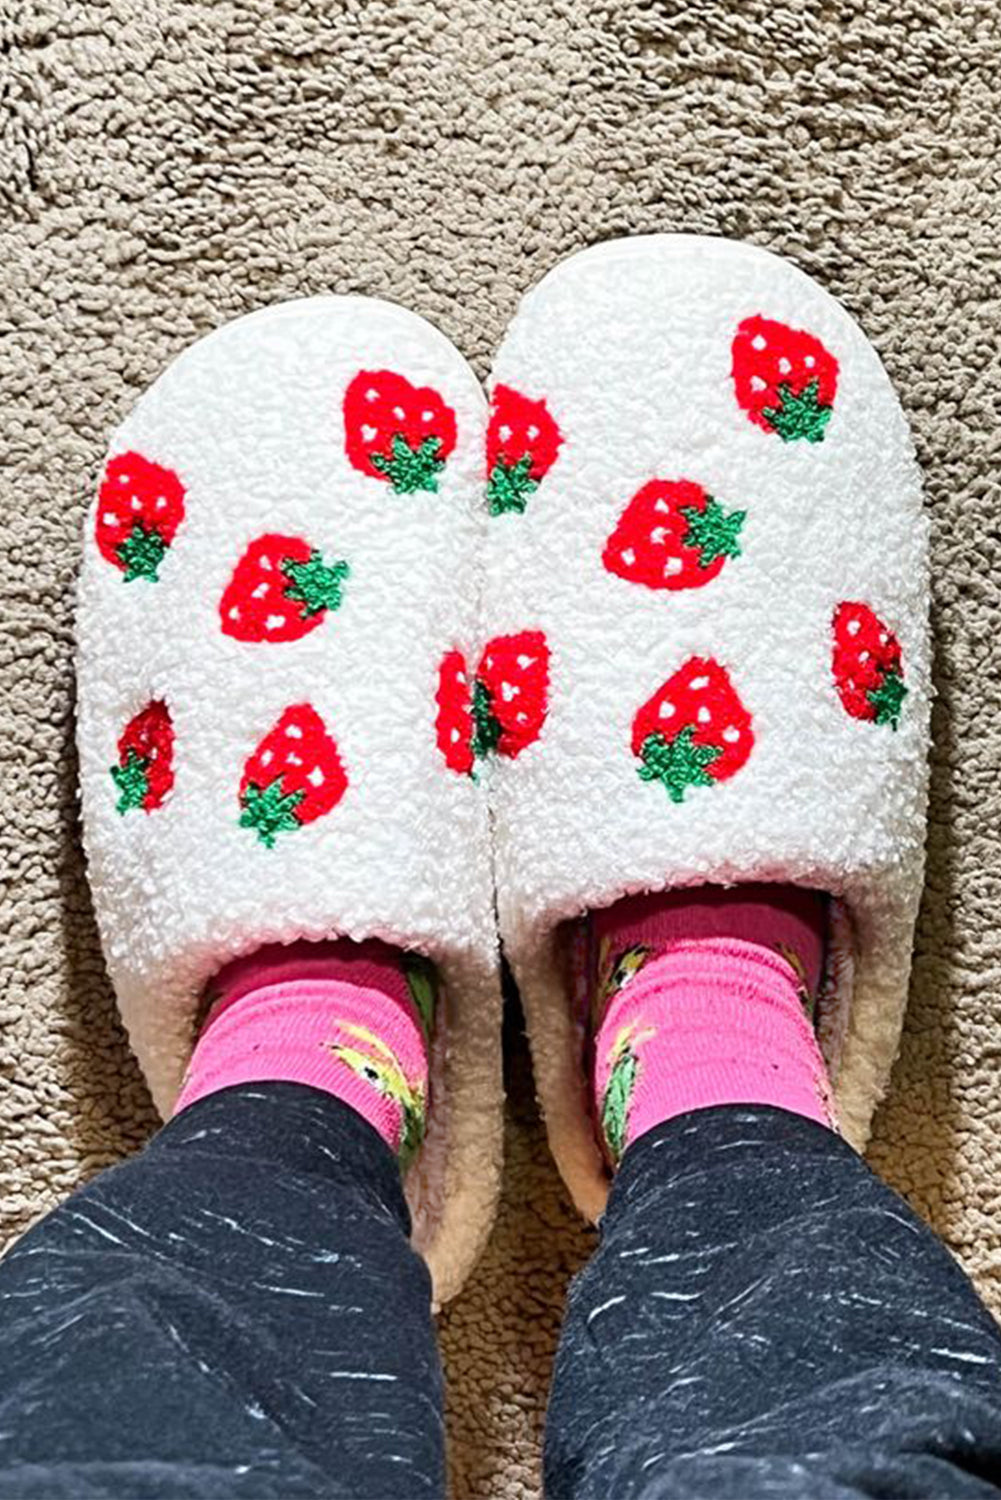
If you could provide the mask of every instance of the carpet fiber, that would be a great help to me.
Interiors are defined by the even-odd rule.
[[[560,257],[600,237],[658,229],[739,235],[790,256],[846,302],[882,354],[915,427],[933,523],[937,704],[928,873],[905,1044],[871,1149],[873,1163],[932,1221],[1001,1313],[1001,632],[999,203],[1001,44],[994,0],[659,0],[555,0],[546,6],[506,0],[299,0],[91,0],[0,0],[0,463],[3,472],[0,639],[0,1197],[5,1240],[85,1177],[141,1144],[156,1121],[113,1014],[82,870],[76,826],[71,603],[81,516],[98,474],[108,431],[175,352],[222,321],[275,300],[336,289],[400,299],[437,322],[482,372],[520,293]],[[548,1164],[514,1027],[506,1200],[495,1237],[472,1285],[444,1317],[455,1500],[524,1500],[537,1494],[541,1420],[564,1283],[589,1249]]]

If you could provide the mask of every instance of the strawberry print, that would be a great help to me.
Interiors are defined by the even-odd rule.
[[[864,602],[842,602],[836,610],[833,622],[833,675],[844,710],[852,717],[897,729],[907,689],[904,683],[901,647],[895,635]]]
[[[737,402],[754,424],[788,442],[804,439],[812,444],[822,442],[831,416],[837,389],[839,367],[835,358],[815,336],[757,314],[742,321],[732,342],[732,372]]]
[[[438,713],[436,722],[437,744],[449,768],[460,774],[471,774],[476,763],[473,749],[474,727],[472,712],[472,694],[464,655],[457,649],[445,654],[439,669],[439,683],[436,698]]]
[[[449,768],[461,774],[474,774],[477,762],[494,753],[513,760],[539,738],[547,712],[549,672],[549,649],[543,632],[526,631],[488,641],[471,684],[463,653],[451,650],[443,659],[439,670],[437,744]]]
[[[481,755],[493,750],[512,760],[538,739],[546,716],[549,675],[549,649],[542,631],[525,631],[517,634],[497,637],[488,642],[481,658],[473,691],[473,713],[476,726],[475,750]]]
[[[486,452],[488,483],[487,495],[490,514],[497,515],[509,512],[523,513],[529,498],[556,460],[563,438],[544,400],[533,401],[506,385],[498,385],[493,391],[491,412],[486,439]]]
[[[117,812],[122,815],[139,807],[148,814],[161,806],[174,783],[173,762],[174,732],[170,712],[163,701],[152,701],[129,721],[118,740],[118,762],[110,768],[111,777],[118,792]]]
[[[704,586],[717,576],[728,559],[740,556],[739,537],[747,512],[728,511],[699,485],[689,480],[670,481],[653,480],[644,485],[630,501],[604,548],[603,561],[606,569],[624,579],[651,589],[678,590]]]
[[[709,786],[733,776],[747,761],[754,743],[751,717],[737,695],[726,669],[714,660],[691,658],[658,691],[636,714],[632,731],[632,751],[640,761],[639,776],[643,781],[661,781],[673,803],[681,803],[690,787]]]
[[[239,790],[240,826],[255,830],[261,842],[271,849],[279,833],[297,830],[330,812],[342,798],[348,784],[336,745],[320,717],[309,703],[289,706],[246,762]]]
[[[123,573],[125,583],[140,578],[156,581],[160,564],[185,514],[185,490],[177,474],[132,451],[110,458],[99,492],[95,535],[98,548],[104,558]]]
[[[346,561],[327,562],[304,538],[269,533],[253,540],[241,557],[218,605],[224,634],[248,642],[289,642],[303,637],[322,623],[328,611],[337,610],[342,602],[342,585],[351,572]]]
[[[403,375],[390,371],[360,371],[351,381],[344,396],[343,409],[347,457],[355,469],[389,483],[397,494],[438,490],[439,477],[456,443],[456,421],[454,412],[432,387],[414,387]]]

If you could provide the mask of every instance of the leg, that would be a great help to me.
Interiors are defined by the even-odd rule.
[[[442,1384],[431,1319],[429,1273],[408,1244],[409,1223],[396,1156],[377,1131],[341,1099],[297,1083],[243,1084],[206,1095],[176,1116],[139,1156],[102,1174],[30,1231],[0,1263],[0,1494],[15,1496],[239,1496],[438,1496],[444,1492]]]
[[[545,1469],[550,1500],[658,1497],[980,1496],[1001,1494],[1001,1334],[936,1237],[829,1126],[830,1091],[810,1023],[822,964],[827,903],[813,893],[782,887],[748,886],[626,901],[592,918],[595,1115],[609,1162],[620,1164],[602,1226],[602,1247],[573,1289],[553,1389]]]
[[[964,1276],[931,1232],[838,1136],[821,1125],[779,1109],[733,1105],[676,1116],[639,1139],[625,1155],[602,1227],[602,1246],[573,1287],[552,1390],[545,1462],[549,1500],[730,1497],[982,1497],[1001,1493],[1001,1335]]]

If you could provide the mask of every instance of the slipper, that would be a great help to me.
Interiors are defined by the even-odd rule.
[[[862,1149],[899,1044],[923,865],[929,713],[928,564],[918,473],[906,422],[877,356],[849,315],[803,273],[772,255],[738,243],[688,236],[653,236],[595,246],[558,267],[523,301],[494,364],[488,440],[488,631],[532,630],[547,671],[547,701],[532,744],[515,760],[496,759],[491,787],[500,932],[524,1001],[539,1091],[556,1160],[584,1213],[599,1216],[609,1184],[587,1115],[578,945],[564,943],[571,920],[631,893],[756,880],[791,882],[829,892],[834,913],[818,1028],[845,1137]]]
[[[86,527],[78,612],[80,757],[85,843],[104,950],[126,1027],[160,1112],[169,1115],[192,1049],[199,999],[207,980],[227,961],[271,942],[376,937],[434,961],[443,990],[431,1060],[432,1107],[427,1139],[407,1178],[416,1242],[431,1266],[438,1303],[454,1295],[486,1239],[497,1195],[501,1147],[500,1002],[485,801],[472,778],[452,776],[439,751],[437,690],[441,657],[472,642],[477,623],[483,395],[471,370],[444,337],[417,316],[388,303],[354,297],[321,297],[270,308],[229,324],[180,355],[119,428]]]

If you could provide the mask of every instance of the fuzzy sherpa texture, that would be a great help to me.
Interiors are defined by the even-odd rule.
[[[5,170],[0,173],[0,272],[6,319],[0,346],[0,593],[0,899],[3,903],[0,1126],[0,1234],[5,1245],[81,1180],[143,1145],[158,1119],[117,1020],[83,874],[74,787],[71,613],[81,526],[113,426],[171,357],[204,332],[267,303],[336,289],[390,297],[431,317],[485,375],[521,294],[570,252],[611,236],[674,228],[743,237],[795,258],[857,315],[893,377],[917,440],[933,534],[936,704],[928,871],[901,1055],[873,1132],[868,1159],[942,1235],[994,1309],[1001,1311],[1001,1110],[997,1050],[1001,1019],[1001,782],[1001,539],[996,522],[1001,496],[1001,283],[996,273],[997,170],[1001,155],[997,7],[965,0],[901,0],[794,7],[767,0],[650,5],[649,0],[373,0],[362,6],[112,0],[100,7],[31,0],[5,9]],[[512,1010],[506,1185],[496,1229],[474,1276],[441,1318],[455,1500],[539,1500],[540,1432],[567,1280],[593,1247],[593,1234],[570,1209],[540,1131],[517,1011]]]
[[[529,626],[545,633],[551,653],[550,708],[541,739],[514,763],[496,765],[492,786],[501,933],[524,1000],[542,1104],[555,1157],[582,1211],[599,1216],[608,1188],[581,1087],[581,1028],[574,1021],[560,968],[559,923],[631,892],[746,880],[784,880],[826,891],[841,901],[849,917],[854,963],[838,966],[825,1007],[840,1021],[820,1027],[843,1133],[861,1149],[898,1050],[922,880],[930,697],[926,536],[918,473],[907,425],[880,361],[859,328],[834,300],[794,266],[753,247],[701,237],[654,236],[596,246],[555,269],[525,298],[498,353],[490,382],[545,401],[564,438],[560,455],[523,509],[491,520],[486,610],[490,633]],[[631,499],[652,481],[689,482],[744,519],[734,555],[686,588],[647,586],[606,566],[607,547]],[[897,727],[846,713],[833,676],[833,618],[843,601],[864,601],[900,641],[906,694]],[[829,409],[810,437],[782,436],[779,418],[752,420],[755,391],[735,341],[743,326],[774,361],[787,397],[801,395],[800,358],[820,374],[811,402]],[[641,778],[680,726],[684,781]]]
[[[375,938],[429,955],[439,966],[445,992],[431,1065],[435,1100],[426,1145],[407,1179],[417,1242],[430,1261],[439,1301],[456,1293],[488,1234],[500,1167],[499,994],[482,788],[448,771],[434,742],[436,667],[443,650],[468,644],[476,623],[479,520],[474,506],[483,424],[483,397],[468,367],[444,337],[415,315],[374,299],[330,297],[289,303],[242,318],[197,343],[170,366],[115,432],[109,455],[139,454],[179,477],[185,513],[157,567],[157,577],[129,577],[96,544],[108,524],[106,488],[86,516],[78,611],[80,776],[89,874],[107,962],[130,1038],[162,1113],[170,1111],[191,1049],[199,993],[220,965],[265,943],[330,937]],[[322,556],[348,562],[340,602],[297,640],[247,640],[225,633],[234,568],[256,538],[275,535],[302,539]],[[349,462],[352,417],[344,395],[360,371],[403,375],[429,408],[437,391],[455,417],[455,447],[425,489],[413,490]],[[160,806],[119,808],[122,727],[150,700],[167,704],[173,723],[173,784]],[[246,766],[260,794],[279,751],[258,750],[292,704],[316,711],[285,743],[306,750],[305,800],[288,799],[278,827],[247,818]],[[337,779],[335,805],[298,824],[323,776]],[[134,459],[109,470],[129,489]],[[377,446],[379,421],[373,416],[363,439]]]

